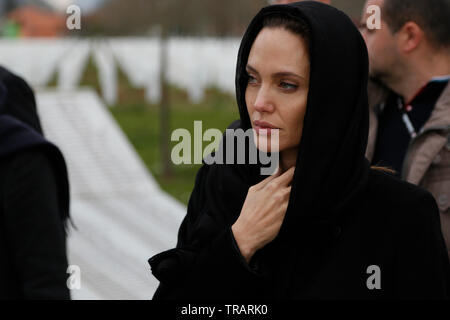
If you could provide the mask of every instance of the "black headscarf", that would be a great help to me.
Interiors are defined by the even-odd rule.
[[[41,134],[43,134],[42,128],[38,117],[34,93],[27,83],[20,77],[1,66],[0,67],[0,82],[4,92],[4,101],[0,103],[0,115],[9,115],[20,120]]]
[[[284,5],[274,5],[263,8],[251,22],[244,36],[239,50],[236,74],[236,92],[241,121],[234,124],[233,128],[250,129],[251,125],[245,100],[245,92],[248,80],[245,70],[250,50],[266,16],[273,14],[284,14],[296,19],[300,18],[307,22],[311,33],[310,46],[310,83],[307,106],[288,208],[278,239],[286,236],[290,238],[297,236],[299,226],[307,221],[334,223],[357,199],[357,195],[365,188],[368,178],[369,164],[365,157],[369,123],[368,118],[367,86],[368,74],[368,58],[366,46],[358,30],[346,15],[333,7],[314,1],[307,1]],[[265,178],[259,174],[258,165],[215,165],[211,167],[206,186],[208,206],[214,210],[225,214],[232,212],[231,223],[238,217],[249,187]]]
[[[45,153],[54,169],[58,187],[58,195],[61,217],[66,224],[69,217],[69,186],[66,167],[64,158],[59,149],[44,138],[40,122],[37,111],[34,93],[25,81],[21,78],[0,66],[0,160],[25,150],[34,149],[38,149]]]

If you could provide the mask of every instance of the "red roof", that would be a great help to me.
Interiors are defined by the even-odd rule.
[[[20,25],[20,37],[58,37],[64,34],[66,30],[65,20],[65,16],[30,5],[17,8],[8,15],[8,18],[14,21]]]

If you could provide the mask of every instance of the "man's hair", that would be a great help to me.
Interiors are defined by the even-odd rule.
[[[406,22],[411,21],[415,22],[425,33],[431,44],[438,48],[450,48],[450,0],[384,0],[383,11],[384,19],[393,33],[395,33],[403,27]]]

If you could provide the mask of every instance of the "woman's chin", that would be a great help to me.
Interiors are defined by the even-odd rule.
[[[266,141],[261,141],[262,139],[261,140],[257,140],[255,144],[258,151],[267,153],[272,152],[278,153],[280,152],[278,143],[274,143],[273,147],[270,140]]]
[[[280,152],[279,148],[280,144],[279,143],[279,139],[278,135],[273,135],[261,134],[261,132],[257,132],[256,130],[253,130],[254,138],[254,143],[258,151],[269,153],[270,152]]]

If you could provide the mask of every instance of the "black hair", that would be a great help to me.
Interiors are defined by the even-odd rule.
[[[438,48],[450,48],[450,0],[385,0],[383,6],[384,19],[393,33],[395,33],[401,29],[407,21],[412,21],[419,25],[425,33],[431,44]]]

